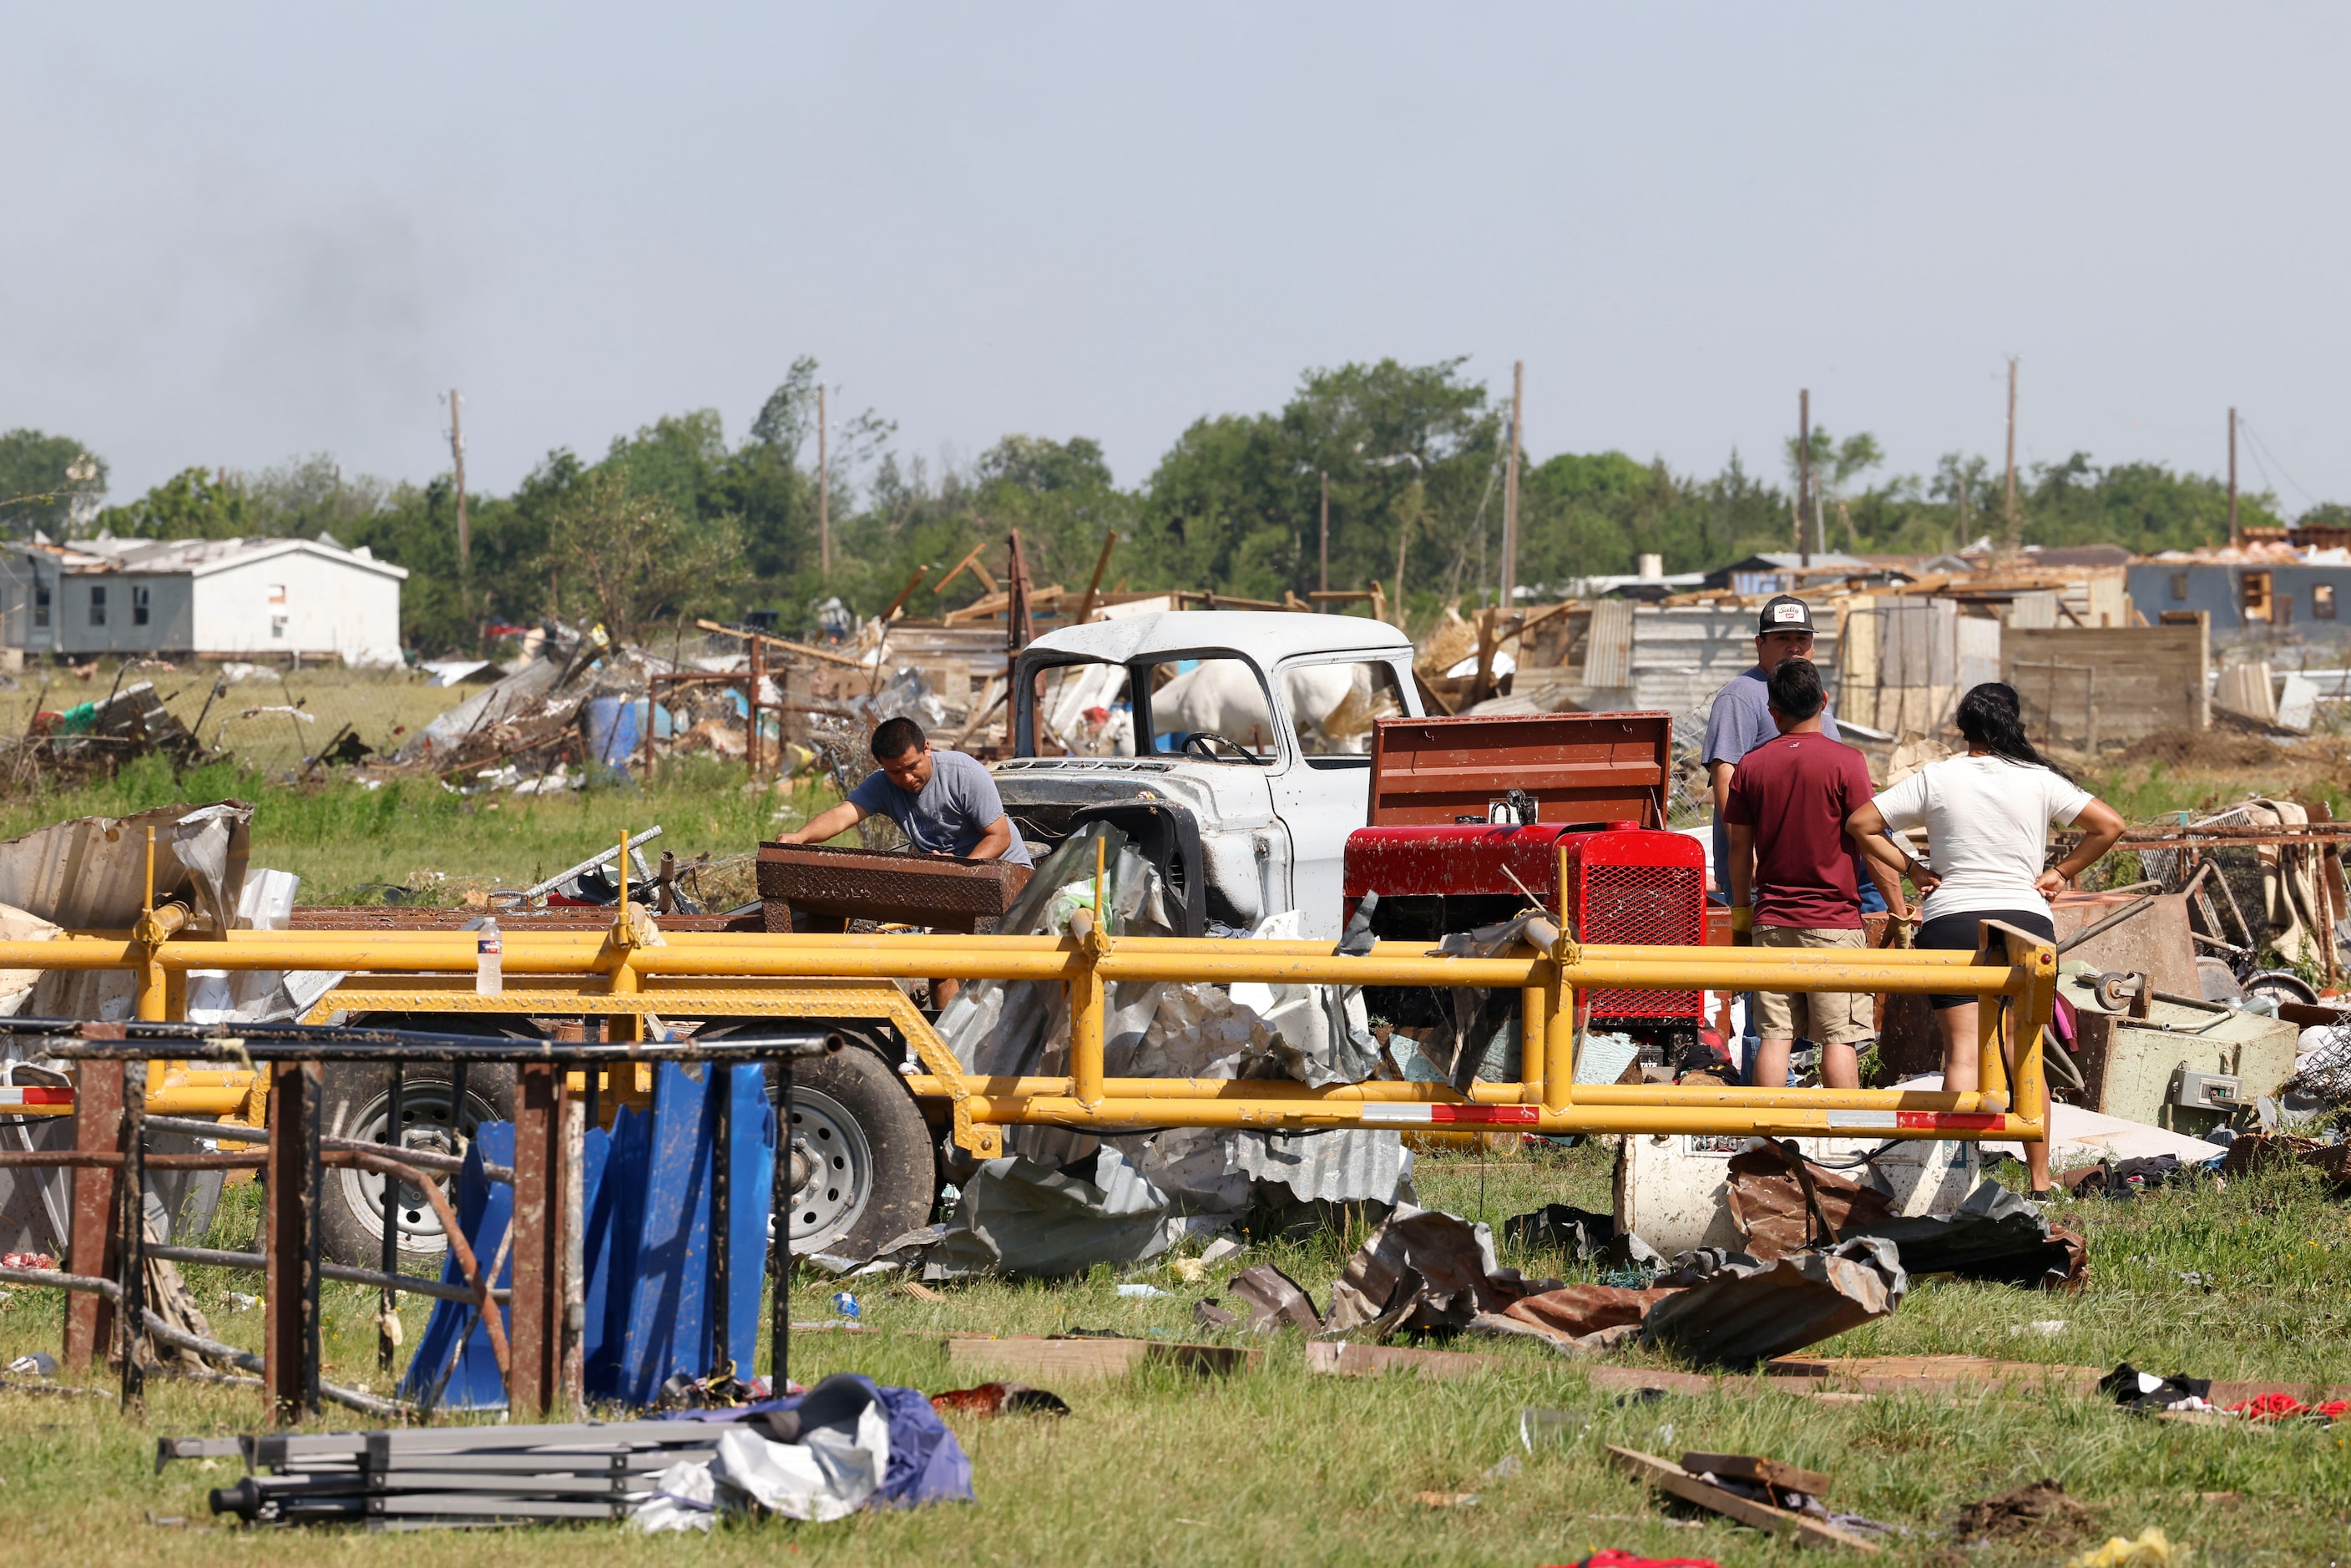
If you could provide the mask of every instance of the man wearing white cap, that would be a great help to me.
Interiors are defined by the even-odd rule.
[[[1729,854],[1725,813],[1738,762],[1754,748],[1778,737],[1780,732],[1770,712],[1769,683],[1771,673],[1789,659],[1812,659],[1816,633],[1810,605],[1791,594],[1772,597],[1761,609],[1755,641],[1756,664],[1729,681],[1718,692],[1708,716],[1700,760],[1708,771],[1714,806],[1712,845],[1718,902],[1728,903]],[[1861,873],[1856,860],[1862,913],[1880,912],[1886,906],[1874,882]],[[1841,740],[1832,702],[1822,709],[1821,734],[1830,741]],[[1755,1028],[1750,1002],[1749,1030]]]

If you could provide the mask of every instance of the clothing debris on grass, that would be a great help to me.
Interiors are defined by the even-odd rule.
[[[2209,1402],[2211,1380],[2176,1374],[2167,1377],[2139,1371],[2125,1362],[2100,1381],[2099,1389],[2111,1396],[2119,1406],[2143,1415],[2175,1410],[2206,1411],[2214,1408]]]
[[[654,1497],[631,1517],[639,1529],[650,1531],[707,1529],[716,1513],[765,1511],[819,1523],[869,1507],[908,1507],[930,1502],[973,1500],[970,1463],[928,1399],[914,1389],[881,1386],[861,1375],[835,1374],[802,1394],[725,1411],[681,1413],[669,1419],[728,1423],[716,1457],[702,1467],[681,1463],[661,1476]],[[697,1468],[707,1472],[709,1488],[689,1473]]]
[[[2332,1399],[2311,1406],[2283,1393],[2269,1393],[2225,1408],[2227,1412],[2254,1422],[2273,1422],[2298,1416],[2309,1416],[2329,1424],[2341,1420],[2346,1413],[2351,1413],[2351,1402]]]
[[[1071,1414],[1071,1407],[1058,1395],[1020,1383],[991,1382],[971,1388],[947,1391],[931,1396],[930,1404],[938,1412],[986,1416],[1007,1413],[1031,1413],[1061,1416]]]
[[[2165,1568],[2189,1562],[2190,1549],[2171,1543],[2161,1527],[2147,1526],[2135,1541],[2112,1536],[2101,1546],[2071,1559],[2065,1568]]]

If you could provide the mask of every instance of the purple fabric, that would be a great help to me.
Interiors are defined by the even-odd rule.
[[[939,1417],[925,1396],[911,1388],[878,1385],[862,1375],[848,1379],[864,1387],[882,1404],[887,1418],[890,1456],[885,1477],[869,1506],[910,1507],[933,1502],[974,1500],[971,1466],[954,1434]],[[674,1412],[662,1418],[719,1424],[738,1422],[758,1412],[796,1410],[807,1396],[797,1394],[730,1409]]]

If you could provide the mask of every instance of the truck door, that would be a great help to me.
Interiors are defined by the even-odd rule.
[[[1343,852],[1348,835],[1367,824],[1370,800],[1372,727],[1374,720],[1412,714],[1393,664],[1377,660],[1320,657],[1286,662],[1274,673],[1290,743],[1284,767],[1270,781],[1275,810],[1286,826],[1291,847],[1291,905],[1301,914],[1301,937],[1335,940],[1342,927]]]

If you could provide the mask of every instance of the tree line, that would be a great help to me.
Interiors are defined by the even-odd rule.
[[[881,612],[922,565],[938,574],[978,544],[999,570],[1005,535],[1019,528],[1034,582],[1083,588],[1110,530],[1119,535],[1103,586],[1131,591],[1182,588],[1274,601],[1321,586],[1322,497],[1329,495],[1329,586],[1395,590],[1399,568],[1413,625],[1448,604],[1493,603],[1500,571],[1508,405],[1453,360],[1417,366],[1385,361],[1308,371],[1280,411],[1202,418],[1183,432],[1140,486],[1120,488],[1093,439],[1008,434],[967,466],[936,468],[899,450],[893,423],[869,410],[834,427],[826,444],[834,565],[820,568],[816,361],[800,359],[736,442],[711,408],[664,416],[612,441],[600,459],[554,450],[509,495],[467,494],[471,559],[459,559],[455,486],[446,474],[422,485],[349,476],[324,455],[252,474],[192,467],[124,504],[99,508],[105,465],[75,441],[26,430],[0,435],[0,524],[12,531],[155,537],[329,536],[408,568],[402,635],[422,654],[482,652],[493,627],[597,620],[623,638],[697,616],[733,621],[767,610],[787,633],[811,634],[829,599],[862,616]],[[1764,474],[1733,450],[1711,476],[1611,452],[1526,459],[1521,471],[1518,582],[1556,594],[1657,553],[1668,573],[1709,570],[1758,551],[1793,549],[1794,439]],[[2002,476],[1987,458],[1952,452],[1928,476],[1876,476],[1884,459],[1873,437],[1814,431],[1811,458],[1819,507],[1803,526],[1847,553],[1933,553],[2002,534]],[[2016,534],[2027,544],[2118,543],[2137,552],[2193,548],[2226,539],[2225,486],[2148,462],[2103,465],[2078,453],[2020,473]],[[917,591],[908,612],[929,615],[972,601],[981,588],[967,573],[941,595]],[[2273,496],[2241,497],[2246,526],[2280,523]]]

